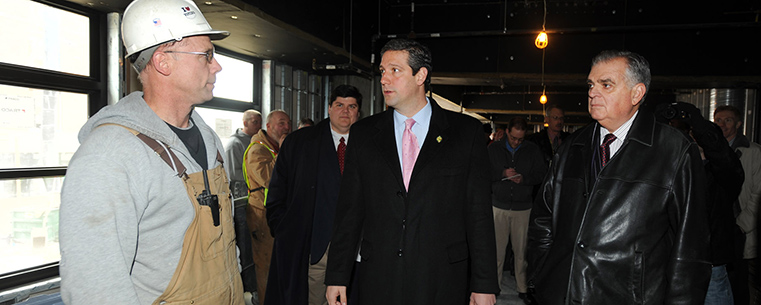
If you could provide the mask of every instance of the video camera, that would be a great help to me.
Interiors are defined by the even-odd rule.
[[[706,123],[698,108],[691,104],[683,102],[674,102],[670,103],[661,103],[656,106],[654,112],[657,121],[670,125],[686,133],[694,130],[695,125],[700,125]]]
[[[694,111],[690,108],[694,108],[694,106],[690,104],[681,102],[676,102],[674,103],[665,103],[657,105],[656,108],[655,114],[660,117],[668,121],[675,119],[683,120],[692,118],[690,112]]]

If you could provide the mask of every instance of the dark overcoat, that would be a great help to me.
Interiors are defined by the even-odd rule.
[[[428,133],[424,140],[409,183],[409,191],[405,190],[396,144],[392,109],[357,122],[351,128],[351,143],[347,149],[346,165],[340,191],[326,279],[328,285],[347,285],[350,279],[357,243],[361,240],[362,269],[359,274],[359,299],[362,304],[458,304],[467,304],[471,292],[498,293],[495,240],[491,206],[488,158],[481,123],[471,117],[444,110],[431,99],[432,113]]]
[[[330,120],[326,119],[314,126],[300,129],[289,135],[284,141],[277,159],[270,182],[267,198],[267,218],[271,233],[275,237],[265,304],[308,304],[308,285],[307,274],[311,252],[318,261],[329,244],[341,176],[336,151],[330,130]]]

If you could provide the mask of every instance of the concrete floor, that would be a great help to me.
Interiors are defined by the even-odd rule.
[[[518,297],[518,293],[516,289],[515,277],[511,275],[509,271],[505,270],[503,273],[503,277],[501,287],[501,292],[497,299],[497,305],[524,305],[524,302]]]

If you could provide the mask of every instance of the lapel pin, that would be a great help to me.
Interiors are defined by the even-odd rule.
[[[441,143],[442,139],[441,135],[440,137],[439,135],[436,139],[437,142],[440,143]]]

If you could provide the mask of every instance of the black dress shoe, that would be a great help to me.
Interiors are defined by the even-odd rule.
[[[522,299],[525,304],[529,305],[536,304],[536,302],[533,297],[533,296],[527,293],[519,293],[518,296],[521,300]]]

